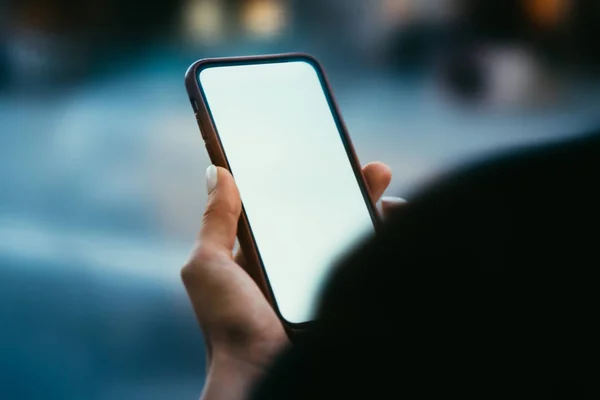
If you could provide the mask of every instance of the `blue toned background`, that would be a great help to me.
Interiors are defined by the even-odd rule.
[[[564,66],[543,61],[535,44],[516,33],[497,39],[482,22],[455,54],[447,43],[460,19],[452,1],[186,0],[154,3],[146,9],[137,8],[134,1],[101,0],[91,5],[74,0],[0,1],[0,325],[0,399],[157,399],[198,398],[205,372],[203,341],[178,275],[192,245],[205,203],[204,173],[208,161],[183,85],[183,74],[190,63],[201,57],[295,51],[309,51],[324,63],[361,161],[381,160],[393,167],[394,177],[389,192],[409,197],[418,187],[453,166],[499,150],[573,135],[600,124],[600,88],[593,58],[581,55],[598,52],[582,39],[569,44],[580,51]],[[561,24],[560,14],[544,24]],[[557,181],[556,196],[566,195]]]

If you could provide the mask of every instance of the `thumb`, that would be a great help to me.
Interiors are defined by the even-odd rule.
[[[212,165],[206,170],[207,189],[209,194],[208,201],[203,217],[202,226],[199,235],[199,240],[202,247],[209,248],[213,250],[221,249],[231,253],[235,244],[238,222],[241,211],[241,202],[239,192],[232,176],[226,169]]]

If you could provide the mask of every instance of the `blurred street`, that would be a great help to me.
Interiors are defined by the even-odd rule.
[[[6,84],[0,96],[0,399],[155,399],[198,398],[204,380],[204,350],[201,336],[178,274],[193,244],[206,199],[204,175],[209,162],[182,82],[186,68],[201,57],[299,51],[311,52],[324,64],[361,162],[380,160],[391,166],[395,176],[387,194],[410,198],[424,183],[460,165],[506,149],[582,134],[600,123],[600,81],[593,75],[578,75],[568,81],[570,89],[558,101],[534,107],[521,106],[518,98],[508,107],[478,103],[463,104],[453,100],[423,73],[405,73],[385,62],[369,64],[360,61],[377,57],[360,53],[369,47],[369,36],[340,39],[334,29],[330,36],[298,22],[290,32],[269,40],[225,40],[213,44],[185,41],[169,30],[168,40],[151,39],[129,59],[118,53],[102,53],[106,64],[101,70],[84,73],[77,81],[46,88],[33,74],[18,78],[13,73],[0,76]],[[330,8],[345,14],[343,2],[329,1]],[[3,44],[15,36],[4,28]],[[286,6],[304,16],[295,1]],[[556,196],[568,196],[557,181]],[[0,54],[10,54],[8,44]],[[338,51],[329,50],[337,43]]]

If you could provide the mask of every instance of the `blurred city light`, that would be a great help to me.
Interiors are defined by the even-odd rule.
[[[414,11],[414,7],[410,1],[411,0],[384,0],[382,3],[380,8],[381,12],[381,19],[387,23],[391,23],[400,24],[405,21],[408,20]]]
[[[565,21],[568,15],[571,2],[570,0],[525,0],[525,6],[527,11],[535,24],[543,28],[554,28],[556,27]]]
[[[288,23],[288,11],[286,8],[286,2],[282,0],[250,0],[243,3],[242,18],[243,24],[247,32],[256,37],[261,38],[267,38],[276,36],[282,33],[284,29],[289,28]]]
[[[203,43],[214,43],[224,39],[226,28],[226,16],[224,8],[224,4],[222,0],[191,0],[185,6],[183,10],[184,21],[183,26],[184,31],[189,38],[193,41]]]
[[[323,63],[361,162],[380,160],[390,165],[394,177],[387,194],[409,197],[429,180],[462,163],[502,150],[577,135],[600,124],[600,2],[588,0],[179,0],[143,2],[136,0],[48,0],[0,1],[0,377],[0,399],[98,400],[198,398],[204,381],[205,359],[202,337],[178,275],[193,244],[207,198],[204,173],[209,161],[183,85],[183,74],[192,62],[203,57],[301,51],[311,53]]]

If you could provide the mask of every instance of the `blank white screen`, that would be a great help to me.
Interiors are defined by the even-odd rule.
[[[236,181],[252,231],[278,306],[283,318],[292,323],[299,323],[312,320],[317,296],[331,267],[340,256],[365,236],[373,232],[373,223],[345,149],[315,68],[309,63],[302,61],[246,65],[209,67],[201,71],[199,79],[233,175]]]

